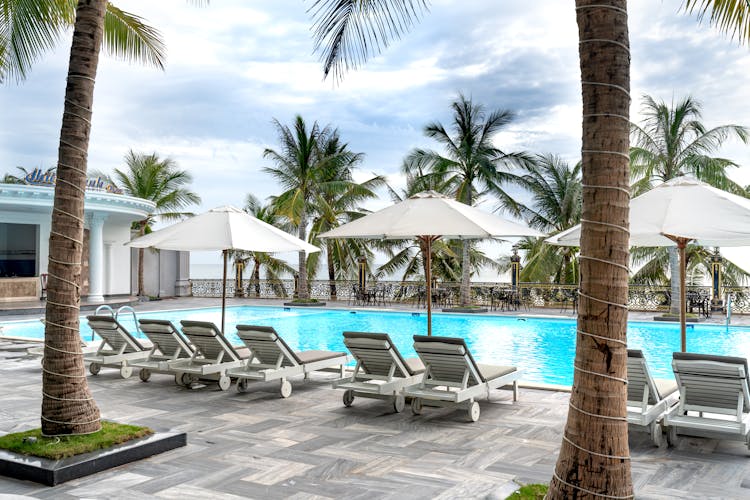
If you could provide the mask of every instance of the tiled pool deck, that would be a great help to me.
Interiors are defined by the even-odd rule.
[[[104,369],[101,374],[88,380],[105,418],[151,426],[159,430],[175,429],[188,432],[188,447],[52,488],[0,477],[0,494],[59,499],[80,498],[173,498],[181,500],[227,498],[426,498],[504,498],[520,483],[549,481],[555,463],[567,411],[568,393],[522,389],[519,402],[513,403],[509,391],[494,391],[490,401],[482,400],[480,422],[467,424],[463,411],[428,408],[419,416],[391,413],[383,401],[357,399],[351,408],[342,407],[341,391],[330,389],[325,374],[293,382],[294,391],[289,399],[279,399],[277,383],[258,383],[246,394],[219,391],[215,384],[191,390],[176,386],[171,376],[155,374],[149,383],[143,383],[135,376],[123,381],[115,370]],[[630,441],[637,498],[750,498],[750,453],[741,442],[683,438],[677,448],[660,449],[653,447],[645,434],[633,433]],[[0,341],[0,434],[39,426],[40,390],[39,360],[25,355],[20,345]],[[216,305],[216,300],[198,299],[144,304],[139,310]]]

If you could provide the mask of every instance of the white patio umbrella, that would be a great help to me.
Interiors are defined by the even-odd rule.
[[[321,234],[319,238],[403,239],[415,238],[425,243],[426,251],[426,294],[428,335],[431,335],[431,315],[432,305],[431,282],[431,247],[433,242],[441,237],[452,239],[477,239],[526,236],[539,237],[544,235],[535,230],[459,202],[433,191],[425,191],[396,204]]]
[[[151,247],[168,250],[191,251],[206,251],[221,250],[223,254],[222,312],[221,331],[224,332],[226,293],[227,259],[229,250],[240,250],[272,253],[277,252],[304,251],[308,253],[319,252],[319,248],[309,244],[232,206],[225,206],[213,209],[170,226],[153,232],[130,241],[125,245],[137,248]]]
[[[689,242],[702,246],[732,247],[750,245],[750,200],[715,188],[690,176],[682,176],[666,182],[631,200],[629,223],[631,246],[678,246],[680,259],[680,315],[682,352],[686,350],[685,246]],[[547,239],[549,243],[564,246],[580,246],[580,224]]]

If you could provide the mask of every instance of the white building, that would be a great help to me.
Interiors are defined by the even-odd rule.
[[[54,193],[54,187],[47,185],[30,185],[0,184],[0,301],[23,300],[40,297],[42,278],[47,274],[49,237]],[[130,240],[130,229],[133,221],[144,219],[154,208],[154,204],[146,200],[118,194],[94,182],[90,183],[85,198],[85,225],[82,296],[90,301],[104,301],[104,296],[131,295],[131,274],[134,270],[131,255],[131,249],[123,245]],[[184,274],[178,270],[179,279],[187,279],[187,270]]]

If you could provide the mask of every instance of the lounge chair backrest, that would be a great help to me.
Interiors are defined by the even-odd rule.
[[[220,361],[227,355],[233,361],[239,361],[240,357],[215,324],[210,322],[182,320],[181,323],[183,332],[190,340],[193,345],[204,358]]]
[[[704,408],[703,411],[711,411],[705,408],[714,408],[724,410],[728,413],[736,413],[740,396],[743,398],[743,412],[750,412],[750,396],[748,384],[748,364],[746,358],[674,352],[672,364],[676,379],[681,392],[681,405],[686,410]]]
[[[429,371],[429,379],[459,384],[463,384],[465,374],[468,369],[469,375],[466,386],[476,385],[487,381],[482,376],[466,344],[462,338],[427,336],[414,335],[414,348],[417,353]]]
[[[407,377],[415,375],[391,340],[387,333],[353,332],[343,332],[344,343],[365,372],[371,375],[386,376],[390,374],[391,367],[395,364],[394,377]]]
[[[294,366],[302,364],[294,352],[278,334],[273,327],[253,325],[237,325],[237,335],[245,344],[250,350],[253,356],[259,360],[261,364],[276,365],[280,356],[282,359],[280,366]]]
[[[638,350],[628,349],[627,368],[627,373],[628,383],[627,388],[628,394],[627,398],[628,402],[637,403],[640,405],[643,400],[646,387],[648,387],[648,404],[655,405],[662,399],[652,377],[651,376],[642,351]]]
[[[104,341],[108,345],[115,351],[125,353],[144,351],[145,349],[113,316],[98,316],[92,315],[87,317],[89,325]]]
[[[149,339],[157,350],[164,356],[172,358],[190,358],[193,354],[193,349],[174,326],[170,321],[146,319],[139,319],[140,329]]]

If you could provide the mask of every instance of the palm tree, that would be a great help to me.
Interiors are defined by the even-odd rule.
[[[44,53],[54,48],[64,34],[74,25],[76,2],[69,0],[0,0],[0,84],[9,78],[20,81],[26,78],[34,62]],[[104,35],[103,46],[106,52],[126,60],[142,62],[163,69],[165,57],[165,47],[157,31],[146,24],[143,19],[133,14],[126,12],[107,2],[104,23]]]
[[[581,218],[581,208],[582,188],[580,176],[582,166],[580,162],[572,168],[558,157],[551,155],[538,155],[535,162],[526,165],[526,173],[522,176],[524,188],[533,196],[532,207],[523,207],[522,212],[525,219],[529,220],[530,225],[544,233],[555,234],[579,223]],[[524,238],[519,244],[519,248],[526,250],[526,264],[521,273],[521,281],[564,283],[577,283],[578,271],[576,255],[578,249],[571,247],[560,247],[547,244],[541,239]]]
[[[503,190],[503,185],[510,182],[518,182],[518,177],[507,169],[528,164],[532,159],[524,152],[504,152],[493,144],[493,139],[498,132],[512,121],[514,115],[511,111],[498,109],[487,114],[482,105],[474,103],[460,93],[458,99],[452,103],[453,119],[450,132],[441,124],[437,122],[429,123],[424,130],[426,136],[434,139],[444,147],[445,155],[430,150],[416,149],[409,153],[404,162],[403,169],[405,173],[412,173],[417,169],[429,175],[444,178],[449,192],[460,202],[471,205],[483,194],[490,193],[499,199],[501,208],[516,214],[520,211],[518,203]],[[463,240],[462,245],[460,305],[468,305],[470,298],[470,263],[471,243]]]
[[[743,195],[745,191],[727,177],[726,168],[739,166],[731,160],[711,156],[729,137],[734,136],[746,143],[748,139],[748,128],[736,125],[724,125],[708,129],[701,122],[701,104],[689,96],[672,105],[655,101],[651,96],[643,96],[643,105],[645,118],[642,126],[631,125],[635,144],[630,151],[634,197],[648,190],[656,183],[663,182],[685,174],[690,174],[718,188]],[[671,271],[671,297],[679,297],[678,251],[676,247],[669,247],[669,266]],[[678,316],[680,304],[678,300],[671,300],[670,314]]]
[[[166,221],[180,219],[194,214],[182,210],[192,204],[200,204],[201,198],[187,187],[192,181],[192,176],[186,171],[179,169],[175,160],[170,158],[160,159],[157,153],[148,154],[136,153],[131,150],[125,155],[126,170],[115,169],[113,176],[107,180],[122,189],[125,194],[154,202],[155,206],[154,210],[141,220],[134,222],[133,226],[141,236],[151,231],[152,226],[157,218]],[[138,266],[137,293],[139,297],[144,295],[144,248],[138,248]]]
[[[629,80],[630,59],[626,0],[575,0],[580,43],[579,48],[583,103],[582,182],[585,187],[582,195],[581,288],[574,383],[564,437],[548,498],[569,498],[604,494],[627,499],[633,492],[627,435],[626,406],[626,335],[628,268],[629,158]],[[405,31],[423,11],[426,1],[408,0],[383,2],[356,0],[318,0],[313,5],[316,50],[321,50],[325,75],[332,71],[337,77],[350,67],[355,67]]]
[[[86,434],[100,429],[99,412],[87,384],[80,347],[79,318],[83,232],[84,199],[94,86],[100,50],[103,44],[116,54],[132,60],[148,61],[161,68],[163,64],[163,44],[158,33],[134,16],[121,12],[122,18],[117,19],[116,10],[104,0],[82,0],[77,3],[65,0],[0,0],[0,81],[10,76],[22,81],[31,65],[42,52],[54,46],[63,30],[72,25],[73,31],[61,132],[49,248],[49,276],[48,299],[46,306],[45,348],[43,364],[41,425],[45,435]]]
[[[723,33],[731,33],[732,37],[736,35],[739,42],[744,43],[750,40],[750,1],[746,0],[685,0],[685,8],[686,12],[691,13],[697,10],[700,21],[708,14],[710,24],[717,26]]]
[[[354,153],[348,150],[348,144],[342,142],[338,134],[335,130],[332,135],[326,138],[326,142],[320,146],[324,157],[334,159],[329,162],[321,179],[321,190],[316,197],[315,210],[310,236],[314,244],[319,245],[324,244],[326,249],[326,263],[331,299],[337,300],[336,279],[345,279],[356,272],[359,257],[368,254],[365,241],[353,239],[328,239],[322,243],[317,239],[317,235],[365,215],[359,206],[362,202],[378,197],[374,190],[386,184],[383,176],[376,176],[361,183],[355,183],[352,179],[352,169],[364,159],[363,153]],[[308,261],[308,272],[315,272],[319,254],[312,254]]]
[[[326,176],[327,169],[332,168],[345,157],[352,154],[348,151],[325,151],[322,147],[338,132],[327,126],[321,129],[316,121],[309,130],[303,118],[299,115],[295,118],[293,130],[274,119],[273,123],[277,129],[281,150],[266,148],[263,157],[271,159],[276,167],[267,167],[263,170],[275,177],[285,191],[274,199],[276,210],[287,218],[297,229],[297,237],[306,242],[308,225],[315,210],[315,202],[320,194],[340,181],[330,181]],[[309,298],[308,283],[307,260],[306,252],[300,251],[298,255],[298,297],[304,300]]]
[[[260,284],[261,274],[261,269],[265,269],[267,280],[279,280],[283,274],[294,274],[294,269],[281,259],[275,258],[270,254],[263,252],[239,251],[233,251],[231,254],[235,262],[242,262],[245,266],[249,261],[253,261],[253,268],[250,274],[251,278],[254,282],[255,295],[258,299],[261,294]],[[275,212],[272,204],[263,205],[253,194],[247,194],[244,210],[258,219],[271,225],[287,230],[293,229],[289,227],[284,227],[284,219]]]

